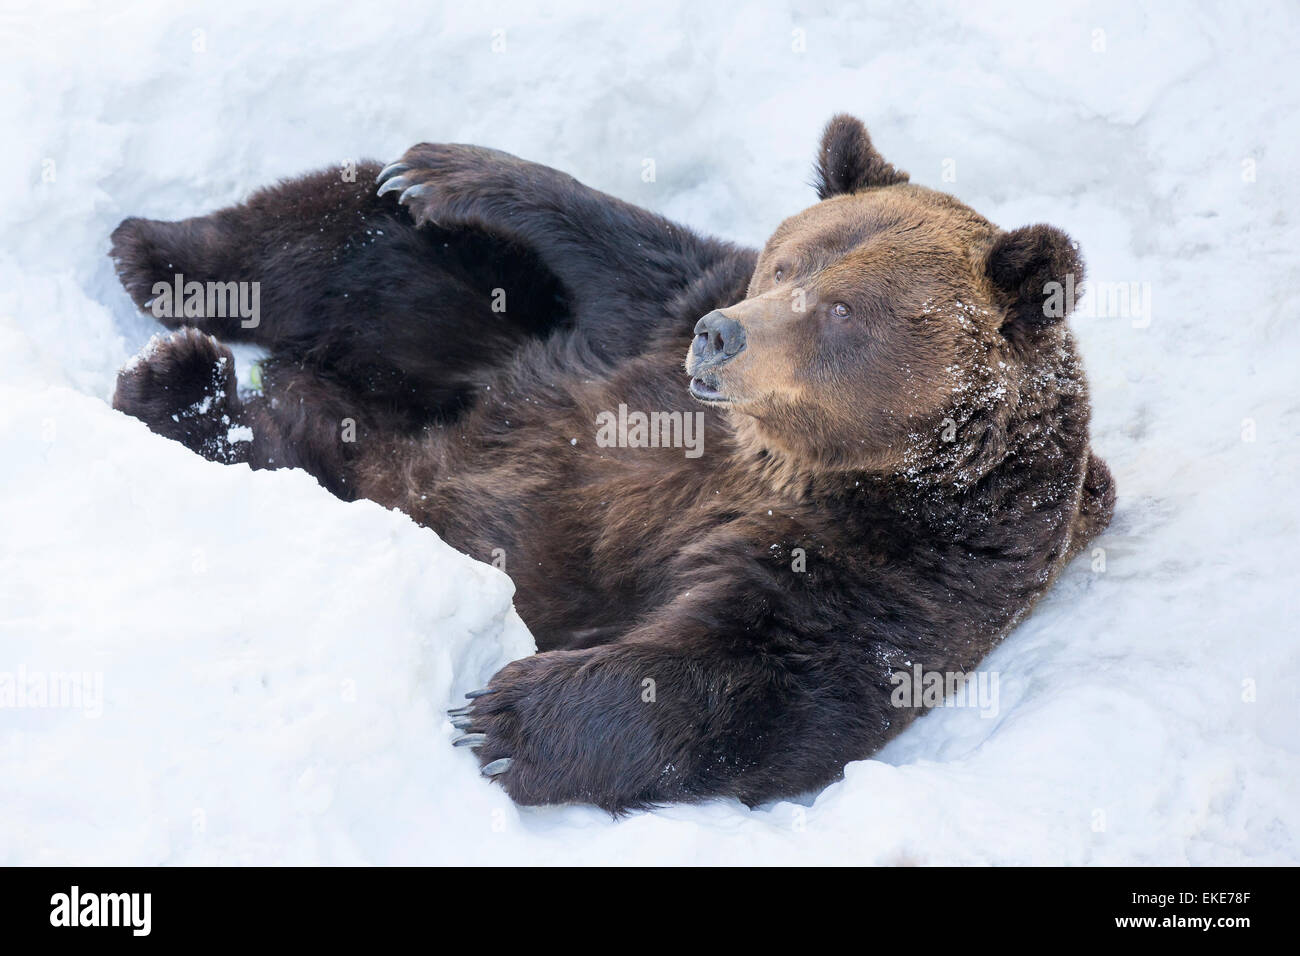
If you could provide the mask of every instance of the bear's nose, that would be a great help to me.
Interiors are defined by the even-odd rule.
[[[745,348],[746,335],[740,323],[719,310],[715,310],[699,320],[695,327],[694,352],[703,361],[710,364],[720,364],[729,360]]]

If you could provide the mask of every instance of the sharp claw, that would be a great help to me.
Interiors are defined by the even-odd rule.
[[[388,164],[381,170],[376,178],[376,182],[381,184],[394,175],[408,171],[412,166],[399,161]]]
[[[428,184],[419,184],[411,185],[404,189],[398,199],[399,204],[405,204],[409,198],[417,198],[427,194],[432,191],[432,187]]]
[[[481,768],[482,775],[490,777],[504,772],[509,769],[512,763],[512,758],[506,757],[492,761]]]
[[[491,688],[481,688],[483,689],[474,690],[466,693],[464,696],[471,699],[482,697],[490,694],[494,692]]]
[[[381,196],[389,192],[407,189],[411,184],[405,177],[398,175],[384,182],[377,191],[377,195]]]
[[[458,716],[452,718],[451,722],[454,728],[459,729],[466,729],[472,724],[473,718],[468,716]]]
[[[447,710],[448,716],[453,717],[463,716],[469,714],[474,706],[472,705],[467,705]]]
[[[483,733],[474,733],[461,736],[453,741],[453,746],[460,747],[464,746],[475,747],[482,745],[487,740],[487,735]]]

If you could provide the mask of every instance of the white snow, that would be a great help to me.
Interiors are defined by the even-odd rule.
[[[8,4],[0,29],[0,551],[0,681],[76,685],[76,705],[0,707],[0,863],[407,862],[1300,863],[1300,649],[1297,645],[1300,250],[1297,61],[1300,13],[1294,5],[974,4],[865,4],[840,17],[769,4],[709,5],[663,0],[612,19],[604,2],[536,12],[533,4],[320,3],[309,10],[237,0],[180,8],[156,0],[108,10],[61,2]],[[1074,323],[1092,379],[1095,446],[1113,468],[1121,496],[1114,526],[984,666],[1001,677],[997,716],[959,707],[936,711],[808,804],[677,806],[615,822],[589,807],[518,810],[451,745],[444,708],[531,646],[502,573],[457,554],[400,514],[333,499],[304,474],[211,465],[108,408],[114,373],[157,329],[121,292],[105,254],[111,229],[125,215],[178,218],[217,209],[280,177],[355,158],[391,159],[419,139],[481,142],[545,162],[700,229],[754,244],[812,199],[809,167],[820,125],[837,109],[863,116],[883,153],[920,183],[950,191],[1005,227],[1049,220],[1079,239],[1095,281],[1139,284],[1128,315],[1085,300]]]

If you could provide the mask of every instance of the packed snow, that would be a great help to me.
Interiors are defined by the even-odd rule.
[[[10,1],[0,19],[0,210],[0,863],[24,863],[1300,863],[1300,648],[1297,641],[1300,285],[1299,8],[1286,2],[1246,5],[871,3],[828,9],[660,0],[635,13],[615,4],[340,3],[82,4]],[[1079,239],[1101,294],[1085,293],[1073,322],[1091,378],[1095,447],[1115,472],[1120,498],[1113,526],[983,666],[998,677],[997,708],[939,708],[817,796],[751,809],[725,800],[612,818],[590,807],[518,809],[456,748],[443,710],[533,645],[503,573],[458,554],[401,514],[332,498],[303,472],[258,472],[206,462],[108,407],[115,373],[157,330],[120,289],[106,255],[110,230],[126,215],[176,219],[217,209],[280,177],[364,157],[390,160],[419,139],[485,143],[570,171],[584,181],[706,231],[755,245],[812,198],[810,163],[821,124],[841,109],[864,117],[881,152],[920,183],[949,191],[1005,227],[1050,221]]]

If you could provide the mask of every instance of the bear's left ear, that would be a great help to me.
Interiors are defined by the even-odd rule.
[[[1023,329],[1044,328],[1064,319],[1073,308],[1077,290],[1081,291],[1084,280],[1084,265],[1077,244],[1064,231],[1052,226],[1040,224],[1020,228],[1000,235],[994,242],[985,259],[985,270],[996,294],[1008,308],[1004,329],[1013,324]]]
[[[819,199],[855,192],[861,189],[899,184],[908,182],[908,174],[887,163],[873,146],[864,124],[859,120],[846,114],[839,114],[832,118],[824,131],[815,168],[816,186]]]

